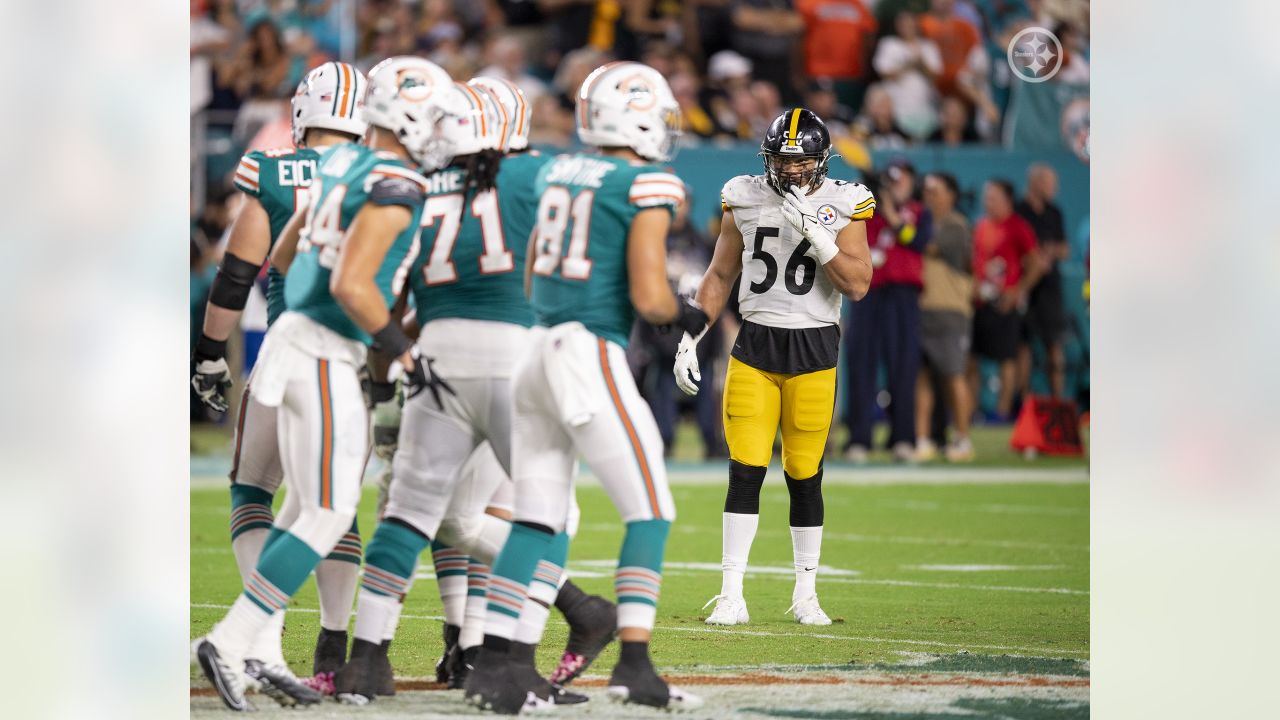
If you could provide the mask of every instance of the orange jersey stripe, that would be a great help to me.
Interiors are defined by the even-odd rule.
[[[319,363],[319,372],[322,420],[322,434],[320,492],[321,507],[332,508],[332,478],[333,426],[332,407],[327,360],[321,359]]]

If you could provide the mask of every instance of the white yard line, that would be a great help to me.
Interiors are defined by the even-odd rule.
[[[1064,654],[1074,656],[1087,656],[1090,651],[1055,648],[977,644],[963,644],[911,639],[874,637],[802,632],[777,632],[709,627],[671,627],[659,625],[654,629],[659,632],[675,632],[738,635],[758,637],[812,638],[825,640],[866,642],[880,644],[940,647],[955,649],[976,649],[1036,653],[1035,657],[1060,657]],[[400,619],[434,621],[444,620],[443,616],[402,614]],[[230,609],[230,604],[192,603],[191,608],[214,609]],[[287,613],[298,613],[318,614],[319,610],[314,608],[288,608]],[[565,625],[562,619],[548,619],[550,624]]]

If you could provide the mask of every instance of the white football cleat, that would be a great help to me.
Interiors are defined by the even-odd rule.
[[[829,625],[833,623],[820,606],[816,595],[812,595],[805,598],[795,601],[787,612],[792,612],[797,622],[804,625]]]
[[[704,622],[709,625],[732,625],[747,624],[749,620],[749,614],[743,596],[737,596],[717,595],[704,605],[703,609],[715,602],[715,607],[712,613]]]
[[[227,708],[233,711],[250,712],[257,709],[245,698],[246,682],[243,670],[245,661],[241,658],[223,654],[204,636],[193,641],[192,646],[193,661],[199,665],[203,673]]]

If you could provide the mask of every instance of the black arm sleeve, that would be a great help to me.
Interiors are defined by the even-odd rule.
[[[251,288],[261,266],[250,263],[230,253],[225,253],[221,266],[214,280],[210,293],[210,304],[233,311],[240,311],[244,308]]]

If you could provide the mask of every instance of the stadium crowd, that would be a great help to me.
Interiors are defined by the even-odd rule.
[[[1020,198],[1009,178],[991,178],[969,202],[982,210],[975,224],[956,208],[963,192],[951,175],[918,173],[904,158],[873,168],[872,153],[924,145],[1001,145],[1012,79],[1004,57],[1011,37],[1031,24],[1048,28],[1062,41],[1064,58],[1056,82],[1088,83],[1088,0],[439,0],[191,0],[192,112],[222,119],[237,150],[291,145],[287,102],[305,71],[329,59],[351,59],[365,72],[381,57],[414,53],[438,63],[454,77],[487,75],[505,78],[522,87],[533,107],[531,144],[574,145],[574,92],[591,70],[612,59],[638,59],[666,75],[682,110],[685,144],[758,142],[769,122],[790,105],[803,104],[826,121],[837,153],[863,172],[880,205],[867,230],[876,265],[871,295],[845,309],[844,328],[846,459],[865,462],[872,445],[872,425],[883,411],[891,430],[887,446],[899,461],[973,458],[968,432],[970,417],[1007,424],[1030,389],[1034,356],[1056,396],[1063,396],[1064,291],[1056,266],[1068,253],[1062,214],[1054,203],[1058,179],[1049,165],[1031,166]],[[633,336],[631,362],[670,449],[681,406],[691,402],[708,457],[724,455],[718,392],[705,392],[690,401],[676,393],[671,374],[676,339],[639,326]],[[229,178],[212,180],[192,205],[192,308],[202,307],[217,263],[218,242],[236,212]],[[690,219],[687,206],[673,224],[669,245],[672,282],[682,289],[708,265],[718,228]],[[978,414],[978,360],[999,365],[999,396],[994,409]],[[704,369],[727,357],[732,331],[718,324],[719,339],[699,345]]]

